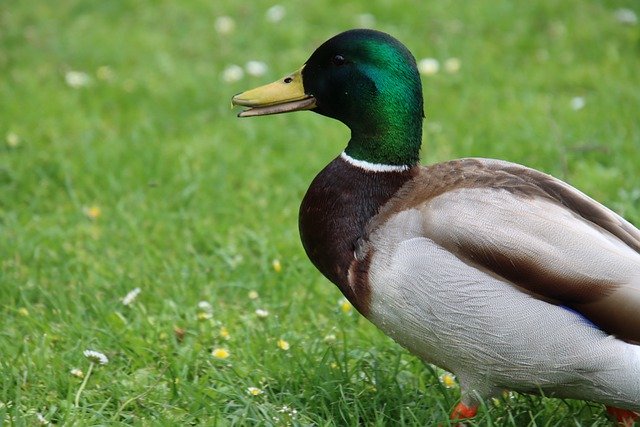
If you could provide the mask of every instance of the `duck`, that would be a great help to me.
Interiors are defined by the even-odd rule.
[[[482,402],[507,390],[601,403],[621,425],[633,425],[640,410],[640,231],[628,221],[570,185],[543,172],[509,161],[485,158],[463,158],[430,165],[419,165],[424,114],[422,85],[415,58],[405,45],[390,35],[373,29],[354,29],[337,34],[319,46],[300,69],[272,83],[232,96],[232,105],[244,107],[238,117],[251,117],[307,110],[343,122],[352,132],[344,150],[317,174],[303,198],[299,213],[299,231],[306,256],[327,279],[335,284],[356,309],[383,332],[425,362],[452,372],[459,381],[461,397],[449,415],[452,421],[475,417]]]

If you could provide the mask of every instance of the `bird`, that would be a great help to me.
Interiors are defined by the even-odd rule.
[[[233,96],[231,105],[245,107],[237,116],[250,117],[307,110],[340,121],[352,131],[345,149],[315,176],[299,207],[299,229],[304,252],[319,271],[334,284],[364,317],[420,359],[456,374],[462,396],[450,414],[451,421],[475,417],[482,402],[506,390],[602,403],[621,425],[633,425],[640,410],[640,230],[620,216],[567,183],[540,171],[504,160],[484,158],[462,158],[429,165],[419,164],[424,114],[422,85],[415,59],[408,48],[390,34],[370,29],[353,29],[337,34],[320,45],[300,69],[274,82]]]

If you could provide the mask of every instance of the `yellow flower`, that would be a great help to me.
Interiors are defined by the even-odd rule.
[[[212,318],[212,314],[211,313],[203,312],[199,312],[197,315],[197,319],[200,321],[208,320],[208,319]]]
[[[352,309],[352,306],[348,300],[343,298],[339,302],[340,308],[343,313],[351,313]]]
[[[29,312],[26,308],[22,307],[23,308],[18,309],[18,314],[25,317],[29,316]]]
[[[253,290],[248,293],[248,295],[249,299],[254,300],[260,297],[257,291]]]
[[[225,339],[229,339],[230,337],[230,335],[227,328],[224,326],[223,325],[220,329],[219,334],[221,338]]]
[[[272,262],[272,266],[274,270],[276,273],[280,273],[282,269],[282,267],[281,263],[279,259],[274,259]]]
[[[227,359],[230,355],[229,351],[227,349],[223,348],[216,348],[212,351],[212,355],[214,358],[221,359]]]
[[[256,387],[248,387],[247,392],[249,395],[253,396],[257,396],[261,394],[263,394],[263,390],[260,389]]]
[[[440,375],[439,379],[442,385],[446,388],[452,388],[456,386],[455,376],[449,373],[442,373],[444,374]]]
[[[290,349],[290,344],[286,341],[282,339],[279,339],[277,343],[278,348],[279,348],[284,351],[286,351]]]
[[[101,210],[98,206],[92,205],[94,206],[86,207],[83,209],[84,213],[89,219],[94,220],[98,218],[101,214]]]

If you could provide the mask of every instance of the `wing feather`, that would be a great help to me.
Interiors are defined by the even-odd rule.
[[[372,229],[378,226],[395,213],[409,209],[419,209],[422,215],[424,235],[458,256],[464,261],[501,278],[506,282],[538,297],[576,310],[604,330],[628,341],[640,342],[640,231],[617,214],[565,183],[541,172],[508,162],[482,159],[462,159],[426,168],[389,203],[371,223]]]

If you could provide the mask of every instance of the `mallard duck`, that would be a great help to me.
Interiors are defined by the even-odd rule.
[[[308,110],[339,120],[352,130],[346,148],[315,177],[300,206],[299,231],[306,253],[318,270],[339,288],[357,310],[390,337],[428,363],[434,364],[456,374],[461,388],[461,400],[453,410],[451,419],[474,417],[480,402],[506,389],[603,403],[622,422],[632,423],[640,403],[640,231],[624,219],[566,183],[540,171],[505,161],[481,158],[465,158],[428,166],[418,165],[424,113],[421,82],[414,58],[405,46],[386,33],[361,29],[343,32],[323,43],[299,70],[275,82],[234,96],[232,104],[248,107],[238,115],[244,117]]]

